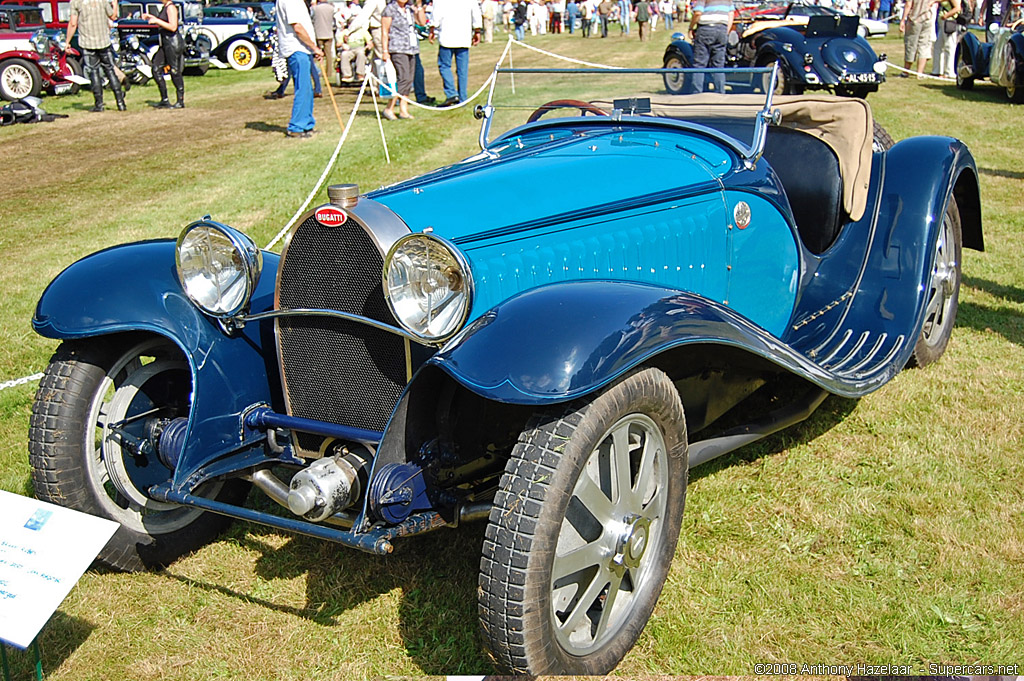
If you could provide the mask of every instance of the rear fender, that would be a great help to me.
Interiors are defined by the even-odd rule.
[[[251,324],[233,336],[226,335],[216,323],[199,311],[183,293],[175,272],[175,241],[167,240],[127,244],[93,254],[69,266],[49,284],[37,305],[32,327],[42,336],[64,340],[83,339],[132,332],[146,332],[170,338],[183,352],[190,364],[193,381],[193,401],[186,444],[173,479],[175,487],[183,487],[207,462],[262,441],[262,434],[243,433],[240,425],[243,412],[258,402],[281,408],[273,329],[270,323]],[[271,309],[279,255],[264,251],[262,275],[253,298],[252,311]]]
[[[691,43],[679,38],[672,41],[666,49],[663,59],[663,64],[671,56],[677,56],[683,61],[685,66],[692,66],[693,62],[693,48]]]

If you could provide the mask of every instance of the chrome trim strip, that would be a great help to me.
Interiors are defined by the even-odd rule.
[[[254,314],[237,316],[236,319],[244,323],[286,317],[311,316],[320,316],[338,318],[364,324],[402,337],[422,345],[422,339],[399,328],[391,326],[363,316],[334,310],[309,308],[297,308],[288,310],[276,309]]]

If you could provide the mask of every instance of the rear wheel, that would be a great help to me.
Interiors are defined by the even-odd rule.
[[[958,89],[965,90],[969,90],[973,88],[974,83],[973,68],[965,54],[964,45],[961,43],[956,47],[955,60],[956,84]]]
[[[502,478],[486,532],[478,593],[482,633],[499,668],[518,674],[604,674],[612,670],[635,643],[652,612],[663,585],[676,546],[684,504],[687,479],[686,432],[681,402],[673,383],[662,371],[650,368],[633,373],[599,395],[535,416],[515,447]]]
[[[28,96],[37,96],[41,93],[42,78],[36,65],[26,59],[13,58],[0,63],[0,98],[9,101],[16,101]]]
[[[1009,43],[1006,64],[1006,93],[1009,100],[1015,103],[1024,103],[1024,72],[1019,61],[1019,56],[1017,55],[1012,43]]]
[[[666,73],[663,78],[666,89],[670,94],[678,95],[684,93],[686,76],[682,73],[676,73],[672,74]],[[684,59],[677,55],[673,55],[664,61],[663,69],[677,69],[686,68],[690,66]]]
[[[878,152],[888,150],[895,144],[895,141],[882,125],[875,120],[873,123],[873,129],[872,152]]]
[[[79,60],[74,57],[67,57],[66,59],[67,65],[73,75],[84,77],[84,70]],[[81,86],[77,83],[74,83],[67,93],[72,94],[76,94],[81,90]]]
[[[37,498],[113,520],[122,525],[99,555],[99,560],[115,569],[134,570],[162,566],[210,541],[231,522],[228,518],[150,499],[145,492],[151,486],[169,481],[174,472],[154,453],[133,452],[122,443],[148,439],[158,420],[166,421],[188,415],[192,389],[190,368],[177,347],[163,338],[120,340],[98,338],[62,344],[50,361],[33,404],[29,435],[30,464]],[[243,503],[249,484],[234,480],[208,483],[196,490],[196,494],[232,504]]]
[[[804,86],[796,81],[789,72],[787,66],[781,61],[777,62],[772,56],[766,56],[758,60],[757,65],[763,67],[771,67],[778,62],[777,78],[774,90],[774,95],[791,95],[802,94],[804,90]],[[762,90],[767,91],[771,82],[771,74],[764,74],[762,78]]]
[[[934,249],[934,261],[930,277],[925,289],[925,316],[923,325],[908,365],[922,367],[937,361],[943,354],[948,344],[956,318],[961,277],[960,261],[962,244],[961,223],[955,199],[951,196],[948,202],[943,221]]]

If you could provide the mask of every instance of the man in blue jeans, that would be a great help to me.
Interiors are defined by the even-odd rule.
[[[314,40],[314,32],[309,11],[303,0],[276,0],[276,18],[278,41],[278,48],[287,62],[294,89],[293,105],[290,119],[285,135],[291,138],[306,138],[311,137],[315,122],[313,115],[313,99],[311,73],[313,59],[319,60],[323,58],[323,53]]]
[[[451,106],[468,99],[469,47],[479,44],[482,27],[482,17],[480,7],[476,0],[436,0],[433,4],[433,13],[431,35],[437,34],[439,40],[438,65],[442,81],[445,98],[442,106]],[[452,71],[453,58],[455,63],[458,84],[456,89]]]
[[[693,4],[693,14],[690,24],[689,33],[693,47],[693,68],[724,68],[728,35],[733,19],[733,4],[727,0],[696,0]],[[704,73],[697,73],[692,75],[687,93],[698,93],[704,90]],[[714,73],[711,79],[716,93],[725,93],[725,73]]]

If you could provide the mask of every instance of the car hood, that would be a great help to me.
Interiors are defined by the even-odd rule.
[[[645,128],[606,127],[573,132],[560,128],[537,128],[492,142],[488,151],[424,176],[367,194],[396,212],[414,233],[431,227],[435,234],[457,241],[500,230],[507,235],[509,228],[534,226],[569,220],[580,211],[591,211],[597,206],[607,206],[609,211],[642,205],[645,197],[663,201],[667,191],[682,196],[716,190],[721,186],[719,178],[732,167],[736,157],[708,137],[689,132],[653,126]]]

